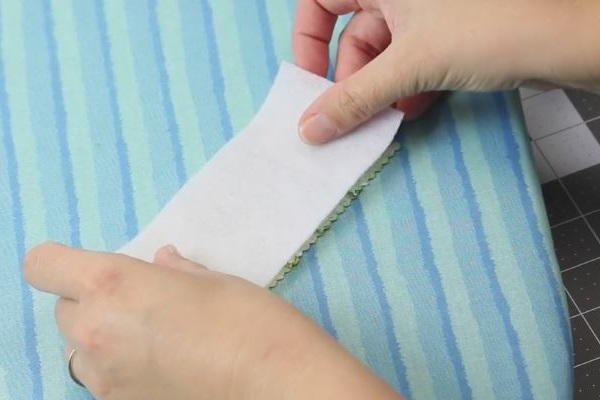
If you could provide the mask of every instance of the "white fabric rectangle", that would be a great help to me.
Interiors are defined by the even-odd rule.
[[[122,248],[119,252],[150,261],[158,248],[167,244],[174,244],[184,256],[205,265],[211,269],[242,277],[265,287],[302,246],[366,170],[382,155],[391,142],[401,122],[402,114],[390,109],[380,114],[348,136],[329,144],[318,146],[307,145],[301,141],[297,133],[297,123],[302,112],[318,95],[332,84],[327,80],[285,63],[281,67],[273,86],[262,108],[249,125],[228,143],[194,176],[189,180],[146,228],[135,238]]]

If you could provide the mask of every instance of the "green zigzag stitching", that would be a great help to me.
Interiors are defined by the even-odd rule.
[[[271,282],[268,286],[269,289],[274,289],[285,277],[290,272],[298,265],[303,255],[319,238],[325,234],[335,222],[346,210],[351,204],[360,194],[391,160],[401,147],[398,143],[393,142],[386,150],[380,158],[365,172],[342,199],[330,214],[325,219],[301,248],[284,266],[275,278]]]

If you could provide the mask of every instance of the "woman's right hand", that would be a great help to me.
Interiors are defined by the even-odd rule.
[[[53,243],[47,243],[31,249],[25,260],[24,272],[27,279],[35,288],[61,296],[56,302],[56,322],[67,343],[66,357],[76,348],[72,366],[73,374],[100,400],[138,399],[288,399],[379,399],[402,400],[394,391],[352,356],[313,322],[288,303],[266,290],[240,278],[212,271],[183,257],[170,245],[158,251],[153,264],[122,255],[81,250]]]

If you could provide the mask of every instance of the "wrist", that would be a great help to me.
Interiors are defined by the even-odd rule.
[[[251,398],[296,400],[342,398],[348,400],[370,398],[397,400],[402,399],[390,387],[346,351],[333,339],[307,318],[289,306],[286,313],[270,320],[264,320],[261,324],[266,323],[272,328],[266,332],[263,328],[259,337],[252,341],[251,357],[245,357],[247,364],[238,366],[237,371],[245,371],[242,385],[243,393],[235,393],[235,398]]]
[[[402,400],[401,396],[365,366],[346,351],[331,339],[331,343],[327,343],[327,348],[315,350],[314,356],[304,368],[304,373],[297,376],[287,388],[287,399],[292,400],[319,399],[334,399],[357,400],[368,399],[391,400]]]

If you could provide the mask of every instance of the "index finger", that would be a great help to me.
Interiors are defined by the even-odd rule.
[[[73,300],[78,300],[80,296],[83,285],[82,273],[90,272],[90,268],[94,268],[94,263],[89,256],[89,252],[83,250],[71,248],[57,243],[50,242],[46,242],[31,249],[25,257],[24,266],[24,274],[27,281],[34,287],[45,292],[52,293]]]
[[[299,0],[297,8],[292,41],[293,47],[294,58],[297,65],[314,73],[323,76],[327,73],[329,58],[329,45],[338,15],[345,14],[359,9],[356,0]]]

